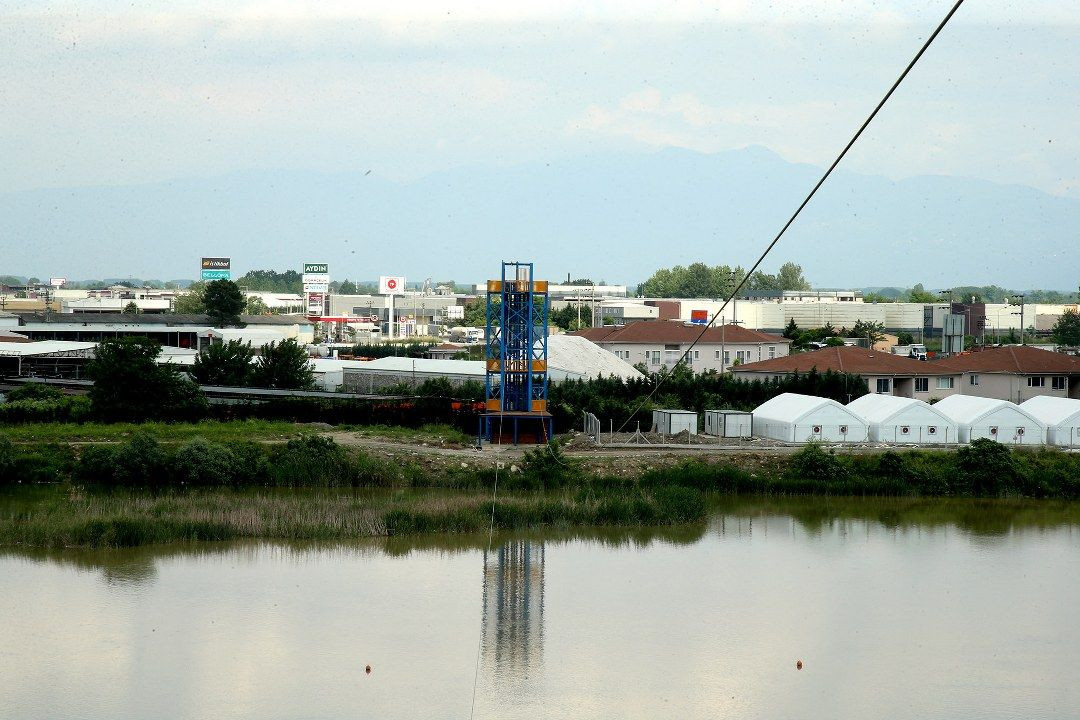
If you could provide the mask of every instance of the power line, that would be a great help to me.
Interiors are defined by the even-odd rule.
[[[704,326],[699,334],[681,355],[674,368],[683,363],[708,330],[757,270],[785,233],[822,186],[906,77],[955,14],[965,0],[957,0],[949,11],[904,69],[872,111],[780,230],[723,303]],[[633,417],[655,394],[667,379],[663,376],[630,417]],[[618,430],[621,432],[628,422],[629,417]],[[723,366],[723,358],[721,358],[721,369]]]

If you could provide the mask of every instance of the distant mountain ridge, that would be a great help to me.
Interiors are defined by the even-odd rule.
[[[211,178],[182,179],[145,185],[49,189],[0,193],[0,274],[34,274],[39,277],[198,276],[200,255],[232,256],[235,276],[254,268],[299,269],[302,262],[328,262],[333,280],[405,273],[410,282],[424,279],[478,281],[497,274],[500,260],[534,261],[540,277],[588,276],[634,285],[658,268],[694,262],[749,266],[821,174],[820,168],[788,162],[765,148],[751,147],[712,155],[670,148],[648,155],[600,156],[507,167],[461,167],[400,184],[373,172],[247,171]],[[1075,244],[1080,231],[1080,201],[1031,189],[959,177],[926,176],[897,180],[839,171],[829,180],[762,267],[772,273],[786,260],[798,262],[814,286],[998,285],[1021,288],[1075,288]]]

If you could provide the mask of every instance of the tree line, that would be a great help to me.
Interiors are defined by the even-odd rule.
[[[683,266],[659,269],[647,280],[638,286],[638,295],[649,297],[692,298],[726,298],[747,276],[746,270],[739,266],[720,265],[711,267],[701,262]],[[808,291],[812,287],[803,275],[801,265],[790,262],[783,264],[775,275],[759,271],[754,273],[743,288],[740,296],[757,293],[775,293],[785,291]]]

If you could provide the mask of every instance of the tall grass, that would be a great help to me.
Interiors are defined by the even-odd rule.
[[[162,442],[182,442],[197,437],[220,442],[260,439],[285,439],[298,436],[305,428],[290,422],[258,420],[236,420],[227,422],[205,421],[194,423],[111,423],[49,423],[10,425],[0,425],[0,437],[5,437],[16,443],[111,442],[122,441],[137,433],[147,434]]]

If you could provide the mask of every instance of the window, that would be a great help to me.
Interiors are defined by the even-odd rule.
[[[723,365],[726,365],[725,366],[730,364],[730,351],[725,350],[723,354]]]
[[[937,380],[937,389],[954,389],[954,378],[950,377],[938,377]]]
[[[700,358],[699,351],[695,350],[693,353],[694,359],[696,360]]]
[[[1028,387],[1040,388],[1045,386],[1045,377],[1041,376],[1033,376],[1027,378],[1027,383]]]
[[[1067,377],[1063,376],[1053,376],[1052,379],[1052,389],[1062,391],[1067,389]]]
[[[775,346],[770,346],[768,349],[768,355],[769,359],[774,359],[776,355],[776,350]]]
[[[890,391],[890,379],[886,378],[879,378],[876,382],[876,394],[888,394]]]
[[[736,355],[737,359],[740,363],[744,363],[748,361],[750,353],[749,351],[737,351]]]
[[[660,358],[661,354],[659,350],[655,350],[650,352],[650,363],[653,365],[660,365]]]
[[[928,392],[929,388],[929,378],[914,378],[915,392]]]
[[[969,376],[970,385],[975,386],[979,386],[979,375],[974,373]]]
[[[714,353],[714,359],[719,360],[720,358],[720,352],[719,350],[715,350]]]

